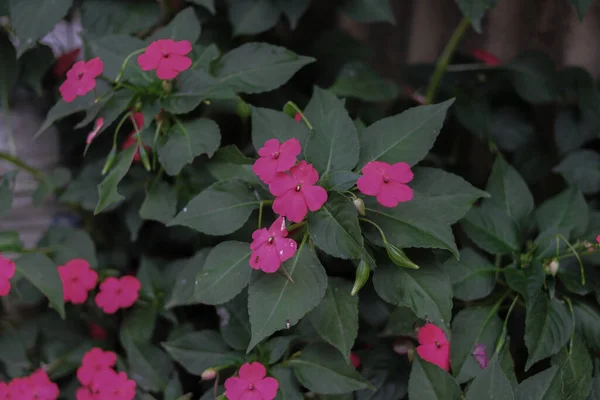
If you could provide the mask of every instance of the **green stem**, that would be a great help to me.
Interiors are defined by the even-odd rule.
[[[116,128],[115,131],[113,138],[113,148],[115,148],[116,150],[117,144],[117,140],[118,134],[122,126],[125,122],[132,114],[131,112],[127,112],[122,118]]]
[[[119,82],[123,75],[127,64],[131,58],[132,57],[145,51],[145,48],[142,48],[131,53],[127,56],[122,65],[119,73],[115,81],[117,85],[118,88],[119,86]]]
[[[513,310],[519,299],[519,295],[516,295],[511,304],[509,308],[506,316],[504,322],[502,332],[498,340],[495,351],[495,354],[497,354],[501,351],[504,344],[507,330],[507,327],[508,321]]]
[[[27,172],[33,176],[38,180],[41,181],[46,179],[45,174],[39,170],[27,164],[21,160],[17,157],[9,153],[4,152],[0,152],[0,159],[4,160]]]
[[[162,128],[163,122],[162,120],[157,123],[157,127],[155,133],[153,143],[153,149],[152,154],[153,158],[152,167],[154,169],[156,169],[157,157],[157,153],[158,153],[157,149],[157,145],[160,132]]]
[[[287,229],[288,232],[290,232],[296,229],[305,225],[306,223],[304,220],[303,222],[297,223],[290,225]]]
[[[438,89],[440,82],[446,71],[451,59],[467,29],[470,25],[470,21],[465,16],[461,21],[454,31],[450,39],[437,62],[433,75],[429,83],[426,95],[425,104],[432,104]]]
[[[585,286],[585,273],[582,261],[578,253],[577,252],[569,242],[562,234],[558,234],[558,237],[562,239],[567,245],[571,251],[577,259],[580,267],[581,279],[581,284]]]
[[[381,228],[374,222],[366,218],[364,218],[360,217],[359,220],[370,223],[372,225],[378,230],[382,237],[384,243],[387,243],[387,240],[385,235]]]
[[[576,322],[574,310],[572,303],[569,297],[565,296],[564,297],[564,298],[567,303],[568,304],[572,319],[573,329],[570,336],[569,354],[572,354],[574,336],[575,332],[575,324]]]
[[[287,104],[295,110],[301,117],[303,121],[306,125],[311,131],[315,129],[313,127],[312,125],[301,110],[300,109],[294,102],[290,101],[289,100]]]
[[[264,203],[265,202],[261,201],[259,207],[258,227],[258,229],[261,229],[262,225],[262,219],[263,213]]]

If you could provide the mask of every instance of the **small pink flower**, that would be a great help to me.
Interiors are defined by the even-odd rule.
[[[15,378],[8,383],[8,388],[9,394],[8,399],[33,399],[34,392],[32,383],[30,381],[29,377],[18,377],[20,378]]]
[[[250,266],[254,269],[261,270],[267,273],[272,273],[277,271],[283,262],[293,257],[297,249],[297,243],[292,239],[285,238],[288,233],[285,226],[285,221],[283,217],[278,217],[268,230],[264,228],[255,231],[252,235],[253,241],[250,246],[252,253],[250,259]]]
[[[230,377],[225,381],[226,397],[230,400],[273,400],[276,396],[279,385],[277,379],[270,377],[266,377],[266,370],[264,366],[256,361],[251,364],[246,362],[239,370],[239,377]]]
[[[106,369],[99,372],[94,378],[94,380],[91,386],[92,393],[97,392],[96,399],[99,400],[133,400],[135,396],[136,385],[135,381],[129,379],[125,372],[118,373],[111,369]]]
[[[0,254],[0,296],[5,296],[9,294],[11,288],[10,279],[14,276],[16,269],[15,262],[5,257]]]
[[[487,359],[485,345],[483,344],[476,344],[472,353],[473,357],[474,357],[481,367],[482,369],[486,368],[489,362],[488,357]]]
[[[93,391],[92,388],[88,387],[79,387],[76,392],[76,400],[99,400],[99,395],[97,391]]]
[[[90,386],[99,372],[109,369],[115,365],[117,358],[116,353],[109,351],[104,351],[101,349],[96,347],[87,352],[82,359],[82,364],[77,371],[77,378],[84,386]]]
[[[96,323],[90,322],[88,325],[88,333],[90,337],[94,340],[102,341],[107,339],[108,335],[105,329]]]
[[[86,141],[86,145],[90,145],[93,140],[102,128],[104,125],[104,119],[103,117],[99,117],[95,122],[94,128],[88,135]]]
[[[418,340],[420,344],[417,348],[417,351],[421,358],[438,366],[446,371],[450,371],[449,350],[449,344],[443,331],[435,325],[427,323],[418,330]]]
[[[59,266],[58,270],[63,286],[63,297],[65,302],[71,301],[74,304],[82,304],[87,300],[88,292],[96,287],[98,276],[96,271],[92,270],[88,262],[82,259],[75,259],[68,262],[63,266]]]
[[[270,191],[276,198],[273,204],[273,208],[274,212],[289,219],[294,222],[301,222],[307,214],[308,209],[315,211],[319,210],[327,200],[328,197],[327,192],[323,187],[315,185],[319,179],[318,174],[311,164],[307,164],[306,161],[302,161],[290,169],[289,174],[279,172],[269,186]]]
[[[137,139],[136,132],[141,130],[144,125],[144,114],[140,112],[133,113],[133,118],[135,125],[133,130],[125,141],[122,146],[122,151],[132,146],[136,146],[137,148],[133,158],[133,162],[140,162],[141,158],[138,141]],[[148,151],[152,149],[148,146],[144,144],[144,148]]]
[[[361,360],[358,355],[354,354],[356,353],[351,353],[350,355],[350,359],[351,363],[354,367],[356,370],[361,364]]]
[[[99,57],[97,57],[87,62],[83,61],[76,62],[71,69],[67,73],[67,78],[59,88],[61,94],[64,101],[70,103],[78,96],[82,96],[93,90],[96,85],[96,78],[103,73],[103,63]]]
[[[277,172],[282,172],[290,170],[296,163],[297,157],[301,151],[300,143],[297,139],[292,138],[282,144],[276,139],[271,139],[265,142],[264,146],[257,151],[261,157],[253,164],[253,170],[260,178],[264,183],[269,184],[273,179]]]
[[[406,202],[412,200],[413,196],[412,189],[405,184],[409,182],[413,179],[413,174],[410,168],[409,164],[401,162],[391,165],[387,163],[378,161],[374,161],[366,164],[362,169],[363,175],[357,181],[357,186],[360,191],[366,195],[375,196],[380,204],[386,207],[395,207],[401,202]]]
[[[186,40],[176,42],[170,39],[162,39],[151,43],[146,49],[145,52],[138,57],[138,63],[143,71],[156,70],[156,74],[159,79],[167,80],[174,79],[181,72],[190,68],[192,64],[191,59],[185,56],[192,51],[191,43]]]
[[[494,66],[501,65],[502,61],[492,54],[484,50],[480,49],[476,49],[472,50],[472,56],[476,59],[480,61],[489,66]]]
[[[11,400],[11,395],[10,390],[8,384],[4,382],[0,382],[0,400]]]
[[[132,276],[125,276],[119,279],[114,277],[110,277],[100,284],[100,291],[96,296],[95,300],[97,305],[107,314],[114,314],[118,309],[131,307],[137,300],[139,296],[139,290],[141,289],[141,285],[138,279]]]
[[[295,115],[294,120],[297,122],[301,122],[302,118],[302,116],[298,111]]]
[[[59,390],[58,385],[52,382],[49,378],[45,370],[39,369],[29,376],[29,384],[31,387],[32,399],[41,400],[56,400],[59,395]]]
[[[600,236],[599,234],[596,238],[597,243],[600,244]]]

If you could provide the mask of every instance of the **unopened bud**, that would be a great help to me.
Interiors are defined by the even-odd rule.
[[[419,269],[420,267],[410,260],[406,255],[403,250],[387,242],[386,241],[385,245],[388,256],[392,262],[398,266],[413,269]]]
[[[134,112],[140,112],[142,109],[143,104],[142,104],[141,100],[138,100],[135,105],[134,108]]]
[[[363,200],[359,198],[355,198],[353,201],[354,206],[359,214],[362,216],[365,216],[365,205]]]
[[[555,276],[557,273],[560,265],[558,260],[554,259],[548,263],[544,265],[544,270],[547,275],[550,275]]]
[[[113,147],[109,153],[109,154],[106,161],[102,171],[102,175],[105,175],[112,167],[116,159],[117,151],[115,147]]]
[[[584,241],[584,246],[589,253],[591,253],[595,252],[596,248],[596,245],[588,241]]]
[[[398,354],[401,355],[408,355],[410,351],[411,352],[414,347],[412,340],[399,338],[394,342],[393,347],[393,351]]]
[[[166,94],[170,94],[172,90],[172,85],[171,81],[167,80],[163,80],[162,83],[162,87]]]
[[[412,363],[414,359],[414,354],[415,350],[413,349],[409,349],[407,355],[407,356],[409,363]]]
[[[202,380],[207,381],[213,380],[216,376],[217,375],[217,371],[213,368],[208,368],[202,372],[201,377]]]
[[[245,101],[240,98],[237,103],[236,106],[236,112],[241,118],[245,120],[246,119],[251,115],[251,110],[249,106]]]
[[[361,260],[357,268],[355,277],[355,281],[353,287],[351,291],[351,295],[354,296],[365,284],[368,280],[370,275],[370,270],[369,266],[365,260]]]

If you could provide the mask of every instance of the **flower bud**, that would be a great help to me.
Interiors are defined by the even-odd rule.
[[[370,270],[369,266],[365,260],[361,260],[357,268],[355,277],[355,281],[353,287],[351,291],[351,295],[354,296],[364,285],[368,281],[370,274]]]
[[[385,245],[388,256],[392,262],[398,266],[413,269],[419,269],[420,267],[411,261],[406,255],[403,250],[387,242],[386,241]]]
[[[365,216],[365,205],[363,200],[359,198],[355,198],[353,201],[354,206],[359,214],[362,216]]]
[[[245,120],[246,119],[251,115],[251,110],[249,106],[245,101],[240,98],[237,103],[236,106],[236,112],[241,118]]]
[[[143,146],[139,146],[139,151],[141,160],[144,167],[147,171],[151,171],[152,169],[149,158],[148,154],[144,146],[142,145]]]
[[[414,356],[415,350],[411,348],[411,349],[408,350],[407,356],[409,363],[412,363],[414,359]]]
[[[109,153],[109,154],[106,161],[102,171],[102,175],[104,175],[111,169],[115,162],[117,154],[117,150],[114,146]]]
[[[591,253],[595,252],[596,248],[596,245],[588,241],[584,241],[584,246],[589,253]]]
[[[213,380],[216,376],[217,375],[217,371],[213,368],[208,368],[202,372],[201,377],[202,380],[207,381]]]
[[[554,259],[544,265],[544,270],[547,275],[550,275],[555,276],[557,273],[560,265],[558,260]]]
[[[167,80],[163,80],[162,83],[162,87],[166,94],[170,94],[172,90],[172,85],[171,81]]]

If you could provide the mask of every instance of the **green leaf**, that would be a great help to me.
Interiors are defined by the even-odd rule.
[[[172,126],[167,135],[162,136],[158,144],[158,157],[161,164],[165,169],[166,173],[173,176],[178,174],[184,166],[193,162],[194,158],[202,154],[207,154],[210,158],[218,148],[221,141],[221,134],[218,126],[214,121],[203,118],[182,122],[178,122]]]
[[[565,180],[569,184],[577,187],[585,194],[592,194],[600,191],[600,156],[597,152],[590,150],[579,150],[568,154],[553,170],[555,173],[559,173]]]
[[[271,365],[277,363],[282,358],[289,348],[290,345],[295,338],[294,336],[278,336],[270,339],[264,345],[264,349],[269,356],[268,360],[268,364]]]
[[[264,43],[247,43],[225,54],[218,62],[215,67],[215,74],[223,83],[232,88],[235,92],[248,93],[260,93],[276,89],[285,83],[300,69],[304,66],[315,61],[312,57],[300,56],[284,48]]]
[[[577,13],[578,16],[581,21],[583,21],[585,15],[593,1],[594,0],[570,0],[571,5],[576,9]]]
[[[261,33],[270,29],[276,25],[280,17],[280,11],[268,0],[237,0],[230,5],[229,12],[229,18],[233,28],[233,36],[244,35],[253,35]]]
[[[119,202],[126,198],[117,191],[118,185],[128,172],[133,160],[134,155],[137,149],[137,146],[131,146],[120,153],[117,161],[113,168],[98,186],[98,191],[99,199],[94,214],[97,215],[108,207]]]
[[[454,316],[452,323],[452,338],[450,351],[452,371],[457,378],[458,382],[462,383],[478,376],[481,371],[481,367],[472,355],[474,349],[476,344],[484,344],[488,355],[493,354],[497,340],[502,332],[503,322],[497,315],[499,305],[492,307],[470,307],[462,310]]]
[[[327,202],[321,209],[314,213],[310,213],[308,217],[308,226],[311,238],[316,246],[327,253],[335,257],[345,259],[359,259],[364,252],[365,254],[364,244],[358,220],[358,214],[351,200],[339,194],[334,193],[330,193]]]
[[[487,193],[476,188],[459,176],[446,172],[440,169],[425,167],[418,167],[413,169],[414,174],[414,178],[409,184],[411,188],[421,196],[417,196],[417,200],[413,199],[413,201],[426,201],[432,208],[436,209],[436,214],[442,217],[448,224],[452,224],[463,218],[471,208],[473,203],[479,198],[483,197],[486,198],[490,196]]]
[[[97,260],[94,242],[87,231],[80,229],[57,226],[51,227],[39,243],[39,247],[48,247],[52,249],[52,257],[57,265],[64,265],[69,261],[75,259],[85,259],[94,269],[97,265]]]
[[[442,127],[448,108],[453,104],[454,98],[438,104],[411,108],[398,115],[382,119],[367,128],[360,137],[360,147],[359,168],[371,161],[381,161],[393,164],[399,162],[405,162],[413,165],[425,157],[432,146]]]
[[[519,222],[530,215],[534,208],[534,202],[533,197],[526,183],[517,171],[510,165],[506,162],[502,156],[498,156],[494,164],[489,178],[487,183],[486,190],[491,197],[486,202],[491,204],[500,209],[505,211],[507,215],[516,221]]]
[[[315,329],[324,340],[338,349],[342,354],[346,360],[349,360],[351,350],[357,335],[358,329],[358,298],[350,294],[352,287],[351,283],[340,278],[330,278],[328,280],[328,286],[324,297],[319,305],[310,315],[310,319]]]
[[[215,182],[191,200],[188,204],[167,226],[179,225],[188,227],[209,235],[226,235],[234,232],[243,226],[253,210],[257,209],[260,202],[246,183],[237,179]]]
[[[351,171],[334,171],[320,178],[320,185],[326,189],[330,191],[334,191],[343,192],[348,190],[353,187],[356,183],[360,175]]]
[[[229,87],[221,83],[207,72],[201,69],[196,69],[183,72],[178,77],[177,90],[161,101],[162,107],[167,111],[176,114],[185,114],[190,112],[200,105],[200,103],[206,100],[231,99],[235,99],[236,95]]]
[[[393,11],[389,4],[389,0],[351,0],[346,2],[341,11],[357,21],[364,22],[388,22],[394,24],[396,23]]]
[[[116,121],[118,117],[126,111],[131,100],[134,95],[134,93],[128,89],[123,89],[115,92],[102,107],[102,108],[99,114],[104,120],[104,124],[98,134],[106,130]]]
[[[19,170],[16,170],[3,173],[2,179],[0,181],[0,218],[6,217],[10,212],[12,208],[13,198],[13,190],[15,183],[15,177],[18,171]]]
[[[438,215],[433,207],[425,202],[413,201],[401,203],[396,208],[389,208],[381,207],[375,198],[365,198],[365,202],[368,218],[378,224],[384,232],[388,241],[399,248],[438,248],[448,250],[457,257],[458,252],[450,226]],[[371,241],[380,245],[383,244],[379,233],[369,224],[363,224],[363,230]]]
[[[305,315],[319,304],[325,293],[327,285],[327,276],[323,267],[308,245],[301,246],[294,257],[283,264],[293,283],[281,274],[267,274],[257,271],[253,276],[248,291],[248,308],[252,330],[252,339],[247,350],[252,349],[262,340],[275,332],[294,325]]]
[[[546,55],[542,53],[533,52],[529,53],[523,53],[519,55],[506,66],[510,74],[512,84],[517,93],[525,100],[532,103],[540,103],[549,102],[555,100],[558,95],[557,79],[555,67],[553,61]]]
[[[554,136],[557,148],[561,154],[565,154],[571,151],[575,150],[596,138],[596,125],[591,119],[580,115],[579,109],[565,109],[558,112],[554,126]]]
[[[141,344],[136,342],[128,330],[120,330],[120,337],[121,343],[126,352],[129,367],[128,374],[137,384],[140,388],[146,391],[157,392],[164,390],[168,382],[168,378],[171,374],[174,366],[170,359],[170,357],[159,348],[149,344]]]
[[[558,366],[552,366],[552,367],[541,372],[526,379],[519,384],[515,390],[515,400],[551,400],[555,398],[550,395],[548,397],[548,391],[552,383],[556,376],[558,370]]]
[[[356,400],[395,400],[404,398],[408,391],[408,382],[410,370],[410,365],[405,357],[399,357],[388,349],[380,347],[369,351],[361,353],[361,372],[365,378],[369,380],[376,390],[368,389],[361,390],[356,393]]]
[[[313,95],[304,112],[314,129],[306,144],[304,152],[308,161],[312,163],[321,175],[325,175],[331,171],[352,170],[358,161],[359,143],[356,128],[344,106],[344,102],[328,91],[315,87]]]
[[[53,29],[56,24],[67,14],[72,5],[72,0],[10,0],[10,16],[11,24],[15,31],[19,39],[20,45],[18,51],[19,57],[28,49],[34,46],[38,39],[39,39]]]
[[[160,5],[156,2],[124,2],[120,0],[86,0],[82,5],[82,24],[85,32],[98,37],[106,36],[112,34],[127,34],[134,33],[145,30],[160,19],[161,14]]]
[[[50,47],[43,45],[39,45],[25,52],[22,56],[20,62],[22,67],[21,78],[23,80],[35,91],[38,96],[43,96],[42,80],[55,61],[55,57]]]
[[[182,395],[183,389],[179,377],[179,375],[176,370],[173,375],[169,381],[163,395],[164,400],[175,400],[179,399]]]
[[[430,320],[442,328],[447,327],[451,319],[452,299],[452,287],[450,281],[445,273],[433,259],[417,260],[420,269],[416,270],[398,267],[390,262],[384,263],[374,270],[373,283],[376,291],[383,300],[394,305],[410,307],[418,317]]]
[[[310,132],[304,123],[299,123],[285,113],[266,108],[252,107],[252,142],[256,150],[262,148],[267,140],[275,138],[282,143],[292,138],[298,139],[303,147],[304,146]]]
[[[171,291],[171,296],[165,305],[165,309],[169,309],[176,306],[194,304],[194,298],[193,300],[196,282],[196,276],[203,266],[211,248],[207,247],[197,252],[194,256],[189,259],[180,270],[177,275],[173,289]]]
[[[271,375],[277,379],[279,384],[278,392],[275,400],[303,400],[304,398],[302,393],[300,390],[299,385],[295,377],[291,368],[283,366],[282,364],[277,364],[271,370]]]
[[[409,336],[414,334],[416,328],[422,320],[408,307],[398,307],[390,315],[384,330],[385,333],[394,336]]]
[[[195,44],[193,48],[190,58],[192,59],[193,63],[190,69],[200,69],[206,72],[210,73],[210,67],[213,61],[215,61],[220,55],[220,51],[215,44],[205,45]]]
[[[525,325],[525,343],[528,349],[529,354],[525,368],[526,372],[536,362],[556,354],[564,344],[568,341],[569,337],[573,330],[573,321],[566,305],[555,298],[551,299],[545,294],[541,292],[528,304]]]
[[[487,366],[472,383],[469,387],[466,396],[466,400],[479,400],[484,399],[507,400],[514,400],[514,393],[510,382],[506,375],[503,371],[498,360],[498,356],[496,354]]]
[[[16,272],[23,277],[44,294],[48,299],[51,307],[55,309],[64,320],[65,314],[63,295],[63,286],[55,264],[46,256],[40,253],[29,253],[21,256],[16,262]]]
[[[574,336],[573,345],[571,349],[565,348],[561,349],[560,353],[551,359],[552,365],[558,365],[559,369],[550,389],[555,398],[570,400],[586,400],[591,388],[593,364],[588,350],[579,336]]]
[[[292,30],[295,30],[301,17],[305,14],[309,7],[311,2],[310,0],[297,0],[293,1],[283,0],[274,0],[274,4],[288,19]]]
[[[391,101],[398,97],[400,90],[397,84],[393,81],[383,77],[369,65],[360,61],[354,61],[344,65],[334,83],[329,89],[331,92],[340,97],[350,97],[369,102],[376,102]]]
[[[496,277],[496,268],[492,263],[473,249],[469,248],[463,248],[460,253],[460,260],[450,259],[444,263],[444,269],[451,281],[453,286],[453,296],[461,300],[468,301],[480,299],[489,295],[494,288]]]
[[[542,264],[538,261],[535,261],[527,266],[522,268],[515,265],[511,265],[503,269],[503,271],[506,281],[510,288],[520,293],[529,305],[529,301],[530,301],[535,299],[541,286],[543,285],[545,277]]]
[[[212,368],[228,364],[235,359],[230,349],[221,338],[217,332],[210,330],[205,330],[201,331],[188,333],[173,340],[161,343],[163,347],[174,360],[180,364],[190,373],[194,375],[200,375],[208,368]]]
[[[193,44],[198,41],[201,33],[201,28],[200,23],[197,18],[193,7],[189,7],[178,13],[168,24],[168,25],[156,31],[147,41],[149,43],[161,39],[171,39],[175,41],[181,41],[186,40]]]
[[[205,8],[211,12],[214,15],[216,12],[215,0],[190,0],[190,2],[201,6]]]
[[[574,309],[576,324],[576,330],[583,338],[587,346],[596,352],[600,351],[600,311],[596,305],[594,304],[582,301],[576,301],[574,304]]]
[[[486,251],[493,254],[499,254],[515,252],[519,250],[521,245],[518,227],[512,219],[507,217],[501,209],[496,208],[490,204],[485,203],[481,206],[472,208],[471,210],[462,221],[461,225],[468,236],[472,240],[481,248]]]
[[[482,31],[481,22],[483,18],[486,11],[491,8],[495,7],[497,0],[456,0],[457,3],[463,15],[469,19],[473,28],[476,32],[481,33]]]
[[[369,382],[362,378],[358,372],[340,355],[338,351],[326,344],[310,344],[303,349],[300,356],[290,359],[287,363],[293,367],[296,376],[301,383],[310,390],[322,394],[341,394],[372,387]]]
[[[573,236],[577,237],[582,235],[586,230],[588,222],[588,208],[584,198],[580,191],[575,188],[570,188],[547,200],[540,206],[536,210],[535,215],[540,231],[545,231],[553,228],[556,229],[565,228],[569,230]]]
[[[7,252],[21,252],[23,248],[23,244],[21,240],[19,232],[15,231],[0,231],[0,253]]]
[[[120,72],[125,59],[132,53],[146,47],[146,44],[142,41],[126,34],[102,36],[91,40],[86,40],[86,46],[89,50],[91,56],[98,57],[102,60],[104,65],[103,74],[112,79],[116,79]],[[144,78],[146,73],[140,70],[135,57],[131,57],[123,73],[123,79],[130,79],[134,77],[141,80],[145,85],[147,82]],[[102,10],[103,14],[107,11]]]
[[[135,343],[144,344],[150,343],[156,323],[158,315],[156,305],[151,304],[146,306],[137,306],[132,309],[128,310],[126,318],[124,320],[120,330],[126,330],[128,335]],[[142,287],[144,284],[142,281]]]
[[[248,284],[252,270],[249,264],[251,251],[248,243],[237,242],[233,241],[227,241],[219,244],[212,249],[206,259],[202,268],[197,275],[194,296],[194,300],[199,303],[214,305],[217,304],[222,304],[232,299],[245,288]]]
[[[173,217],[176,211],[177,201],[177,195],[174,189],[167,183],[163,181],[159,181],[149,189],[139,211],[139,215],[143,219],[153,220],[161,222],[164,224],[168,223]]]
[[[417,355],[412,364],[412,369],[410,375],[408,393],[410,399],[429,400],[462,400],[462,394],[460,388],[455,380],[452,376],[436,365],[423,360]]]
[[[223,339],[231,347],[237,350],[246,350],[251,338],[251,329],[249,320],[247,300],[248,296],[246,291],[243,291],[223,306],[217,307],[217,313],[221,318],[219,326],[219,330]]]

